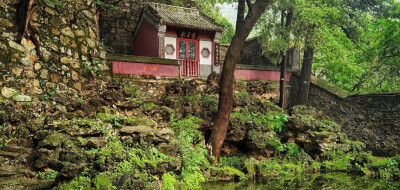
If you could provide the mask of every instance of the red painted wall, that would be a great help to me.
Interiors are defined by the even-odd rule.
[[[158,43],[158,31],[151,26],[148,22],[144,21],[143,22],[138,33],[134,42],[133,43],[133,55],[140,56],[154,57],[158,57],[159,44]]]
[[[152,76],[175,77],[179,77],[179,65],[165,65],[161,64],[141,63],[134,62],[116,61],[112,61],[112,70],[114,74],[138,75],[145,76]],[[241,79],[246,80],[259,80],[276,81],[280,81],[280,71],[267,71],[253,70],[249,70],[235,69],[235,80]],[[290,81],[290,73],[287,72],[285,77],[286,81]]]
[[[136,75],[153,76],[174,77],[179,77],[179,66],[177,65],[167,65],[157,64],[141,63],[131,62],[117,61],[113,61],[112,64],[113,73],[116,74]]]
[[[248,70],[236,69],[235,72],[235,78],[236,80],[240,79],[247,80],[259,80],[276,81],[280,81],[280,72],[278,71],[270,71],[252,70]],[[290,73],[287,72],[285,78],[286,81],[290,81]]]

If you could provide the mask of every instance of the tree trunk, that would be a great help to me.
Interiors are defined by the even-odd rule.
[[[308,46],[307,46],[304,52],[302,68],[301,73],[300,88],[299,93],[300,91],[299,105],[307,105],[308,101],[311,74],[313,57],[314,53],[314,49],[312,47]]]
[[[281,69],[280,74],[280,91],[279,106],[282,106],[280,107],[285,108],[286,104],[286,75],[288,56],[290,45],[290,31],[293,14],[293,10],[289,10],[287,15],[286,16],[286,22],[285,27],[288,33],[284,36],[283,37],[287,43],[287,50],[284,54],[282,50],[282,54]],[[281,23],[283,24],[284,17],[281,17],[282,19]],[[283,15],[283,10],[282,13]]]
[[[236,64],[239,60],[241,50],[246,40],[252,29],[261,15],[264,11],[269,3],[269,0],[257,0],[252,6],[245,19],[243,20],[239,20],[236,22],[242,22],[238,28],[237,28],[234,36],[226,54],[220,81],[219,100],[217,117],[208,143],[212,145],[212,154],[218,161],[219,159],[227,130],[231,111],[233,102],[233,91],[234,73]],[[237,12],[244,11],[244,6]]]
[[[18,35],[17,37],[19,41],[22,39],[23,35],[27,33],[29,23],[31,19],[32,12],[36,2],[35,0],[22,0],[21,4],[19,8],[18,17]]]
[[[236,28],[235,32],[238,32],[238,29],[239,31],[244,22],[245,10],[245,0],[239,0],[238,5],[238,11],[236,24]]]

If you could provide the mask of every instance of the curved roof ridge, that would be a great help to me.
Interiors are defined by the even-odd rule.
[[[150,13],[159,18],[160,18],[159,22],[163,24],[182,27],[191,28],[195,28],[204,30],[221,31],[225,28],[221,25],[215,22],[215,20],[203,13],[196,7],[189,8],[163,4],[159,3],[149,2],[148,7],[154,11]]]

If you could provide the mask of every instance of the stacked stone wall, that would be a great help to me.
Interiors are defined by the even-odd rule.
[[[77,91],[80,91],[85,82],[95,76],[99,76],[100,72],[108,72],[108,67],[102,60],[106,54],[100,46],[99,39],[98,20],[96,14],[96,6],[91,6],[91,1],[59,1],[61,4],[53,4],[48,0],[38,1],[32,12],[32,16],[28,25],[28,29],[25,33],[22,39],[18,39],[18,27],[19,23],[18,18],[21,0],[2,0],[0,3],[0,22],[1,26],[0,45],[0,72],[1,79],[0,86],[3,98],[9,98],[16,94],[23,94],[27,96],[43,96],[51,89],[61,90],[61,88],[70,88]]]
[[[400,154],[400,94],[380,94],[358,95],[344,97],[340,97],[324,88],[315,84],[311,84],[309,100],[308,101],[308,105],[315,107],[329,116],[335,119],[338,123],[342,125],[342,130],[347,133],[348,137],[353,140],[358,140],[365,143],[367,145],[367,149],[373,152],[373,154],[380,156],[392,156]],[[291,102],[292,106],[296,102],[299,95],[298,92],[298,84],[300,80],[298,76],[293,75],[291,83],[292,88],[291,93]]]

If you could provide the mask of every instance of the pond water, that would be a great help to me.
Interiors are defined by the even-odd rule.
[[[204,184],[203,189],[206,190],[264,190],[269,189],[273,190],[282,189],[313,189],[317,190],[321,189],[332,190],[380,190],[393,189],[400,190],[400,181],[388,181],[376,179],[364,176],[353,175],[345,173],[316,173],[318,174],[306,175],[301,175],[286,177],[272,178],[265,180],[261,181],[231,182],[213,182]]]

